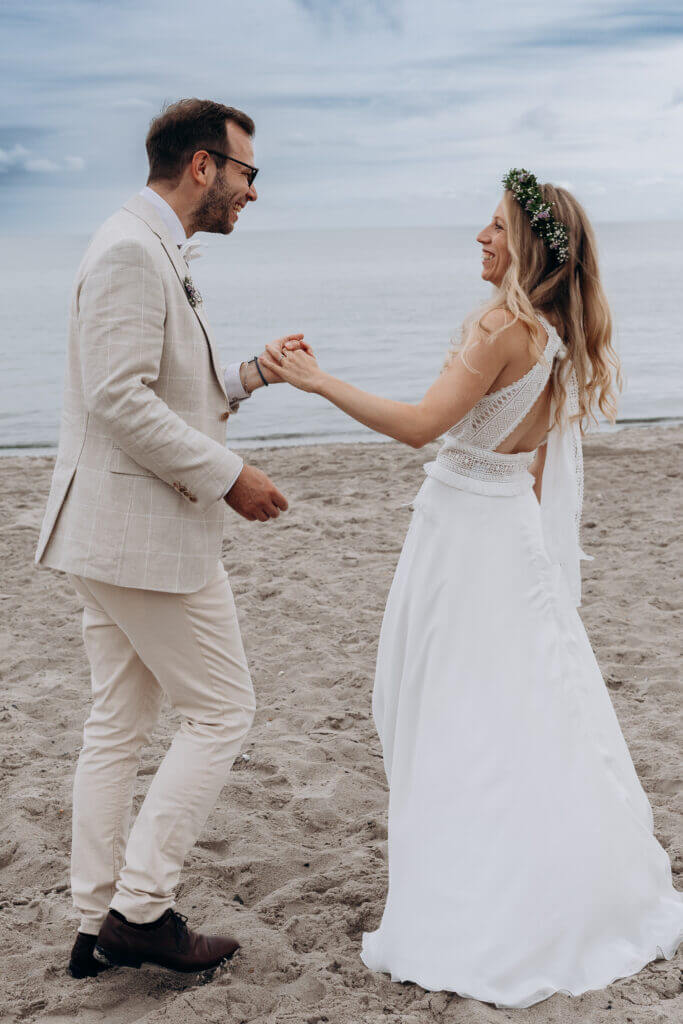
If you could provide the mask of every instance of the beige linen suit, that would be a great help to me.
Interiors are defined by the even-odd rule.
[[[71,889],[82,932],[97,934],[110,905],[134,923],[150,923],[174,903],[173,891],[187,853],[199,835],[253,719],[255,703],[231,590],[220,558],[225,504],[221,499],[242,470],[242,460],[225,447],[227,397],[219,359],[201,304],[192,305],[189,273],[163,213],[172,211],[135,195],[95,233],[77,273],[71,304],[67,365],[58,454],[35,558],[37,564],[66,572],[83,604],[83,640],[90,664],[93,699],[74,780]],[[129,833],[135,781],[142,747],[148,740],[166,696],[182,720]]]
[[[200,303],[192,307],[183,283],[190,273],[158,212],[140,196],[134,196],[97,231],[78,270],[71,303],[67,364],[58,454],[35,559],[36,563],[118,585],[184,593],[198,590],[212,574],[221,550],[225,504],[220,500],[241,470],[242,460],[225,447],[227,402],[219,356]]]

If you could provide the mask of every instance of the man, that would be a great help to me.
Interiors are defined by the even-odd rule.
[[[229,234],[248,203],[257,200],[252,142],[254,123],[245,113],[218,103],[189,99],[173,104],[151,123],[146,143],[150,167],[148,185],[96,231],[78,271],[72,298],[64,398],[58,453],[35,562],[67,573],[83,603],[83,638],[91,668],[93,701],[74,780],[71,893],[81,921],[68,968],[75,977],[94,976],[107,965],[155,963],[183,972],[208,969],[229,958],[240,945],[233,937],[198,935],[173,908],[173,892],[185,858],[209,815],[254,716],[254,696],[227,575],[220,559],[225,503],[247,519],[267,521],[288,508],[286,499],[268,477],[225,447],[226,419],[256,387],[278,380],[255,360],[223,369],[184,255],[186,237],[198,230]],[[134,784],[142,746],[149,738],[165,695],[183,718],[129,833]],[[277,344],[299,345],[302,335],[289,335]]]

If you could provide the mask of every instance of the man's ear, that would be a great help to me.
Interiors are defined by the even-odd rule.
[[[188,170],[193,181],[197,184],[204,186],[209,184],[208,178],[210,162],[210,155],[205,151],[199,150],[193,154],[192,160],[188,166]]]

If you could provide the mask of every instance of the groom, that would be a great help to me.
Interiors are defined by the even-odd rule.
[[[66,573],[83,603],[83,639],[91,669],[93,699],[74,780],[71,895],[81,921],[68,968],[75,977],[94,976],[107,965],[139,966],[144,961],[187,972],[207,969],[230,957],[240,944],[230,937],[195,933],[175,910],[173,892],[185,859],[211,811],[253,719],[255,700],[229,583],[221,559],[225,502],[246,519],[267,521],[288,508],[286,499],[268,477],[225,447],[227,419],[256,387],[278,380],[254,359],[224,370],[185,258],[187,237],[198,231],[230,234],[248,203],[257,200],[252,142],[254,122],[243,112],[214,102],[189,99],[174,103],[152,122],[145,142],[150,166],[148,184],[95,232],[78,271],[72,297],[65,387],[58,453],[35,561]],[[134,786],[141,750],[154,728],[165,696],[182,720],[130,830]],[[278,344],[298,345],[302,335],[290,335]]]

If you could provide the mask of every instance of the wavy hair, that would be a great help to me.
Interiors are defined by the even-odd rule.
[[[461,342],[453,348],[449,360],[459,351],[467,366],[466,353],[467,342],[477,330],[491,341],[515,321],[525,324],[531,337],[532,349],[538,359],[543,358],[543,335],[535,313],[540,313],[556,326],[577,376],[579,391],[579,420],[583,433],[591,420],[597,423],[598,410],[612,423],[616,420],[617,407],[616,394],[624,385],[619,359],[612,345],[612,317],[600,278],[596,239],[590,222],[582,206],[568,190],[544,183],[540,187],[543,200],[553,204],[553,215],[566,226],[569,237],[569,258],[559,266],[551,252],[534,232],[527,215],[510,191],[504,191],[503,202],[506,215],[510,263],[503,279],[490,301],[467,317],[462,325]],[[552,390],[556,403],[556,423],[566,397],[566,379],[562,367],[566,360],[557,360],[552,373]],[[513,318],[494,330],[489,330],[481,321],[494,309],[509,311]]]

